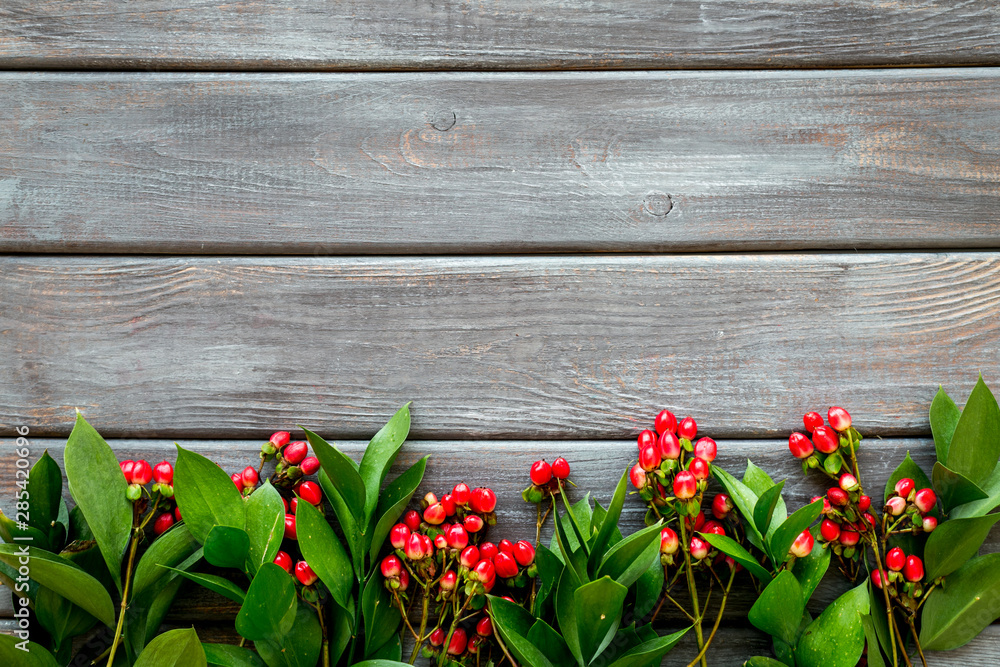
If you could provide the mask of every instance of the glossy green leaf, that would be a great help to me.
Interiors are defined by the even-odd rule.
[[[306,502],[298,502],[296,514],[296,531],[298,544],[304,559],[330,591],[333,597],[341,607],[347,607],[355,579],[351,561],[343,546],[320,510]]]
[[[296,619],[297,602],[295,585],[292,578],[284,569],[272,563],[268,563],[261,566],[251,584],[236,620],[236,628],[241,636],[252,641],[280,638],[288,633]]]
[[[1000,455],[1000,409],[995,398],[980,376],[964,407],[955,429],[948,452],[946,464],[949,469],[966,477],[976,484],[982,483],[992,474]]]
[[[194,628],[171,630],[156,637],[145,648],[133,667],[208,667],[205,652]]]
[[[687,628],[656,639],[648,640],[636,646],[631,648],[613,662],[609,667],[646,667],[650,665],[659,665],[664,657],[683,637],[691,628]]]
[[[131,596],[125,627],[125,647],[128,655],[132,661],[140,654],[146,644],[156,636],[183,581],[175,572],[161,566],[157,568],[164,574],[139,593]],[[204,551],[199,546],[195,552],[176,565],[178,570],[186,571],[202,560]]]
[[[55,592],[45,587],[40,587],[37,593],[35,601],[35,613],[39,622],[51,636],[56,650],[67,640],[87,632],[97,623],[97,619],[92,615]]]
[[[217,525],[211,529],[204,543],[204,557],[207,562],[217,567],[245,569],[250,547],[250,539],[248,534],[242,529],[229,526]]]
[[[771,523],[775,507],[781,498],[781,494],[784,484],[784,480],[770,488],[760,495],[754,507],[753,520],[758,532],[762,534],[766,534]]]
[[[320,470],[318,476],[319,482],[327,499],[328,499],[345,537],[357,578],[360,579],[364,578],[364,557],[367,552],[365,545],[366,535],[363,535],[351,508],[347,504],[334,484],[324,470]],[[372,570],[376,564],[372,561]]]
[[[796,511],[776,530],[768,541],[769,550],[776,568],[785,559],[794,540],[818,518],[822,511],[824,501],[820,499]]]
[[[395,460],[403,443],[408,435],[411,421],[408,402],[379,430],[369,443],[365,451],[358,471],[366,490],[364,513],[367,523],[373,515],[379,496],[379,492],[390,467]]]
[[[947,461],[948,453],[955,430],[961,415],[961,411],[943,388],[939,385],[939,389],[932,402],[929,411],[929,419],[935,445],[936,455],[937,460],[943,464]]]
[[[59,663],[47,649],[36,643],[19,639],[8,635],[0,634],[0,664],[21,667],[60,667]],[[27,651],[18,648],[19,644],[26,647]]]
[[[633,611],[635,618],[645,618],[655,607],[658,601],[664,585],[664,568],[657,557],[635,583],[636,596]]]
[[[582,524],[567,499],[567,493],[560,494],[565,510],[562,518],[564,526],[569,525],[572,529],[571,535],[575,542],[589,558],[590,549],[588,541],[589,536],[589,532]],[[582,567],[586,568],[586,558]],[[573,550],[577,549],[574,545]]]
[[[239,491],[222,468],[202,455],[185,449],[177,445],[178,454],[175,468],[174,485],[175,498],[190,532],[201,544],[205,543],[214,526],[226,526],[243,530],[245,526],[245,505]]]
[[[568,665],[573,663],[574,659],[562,636],[542,619],[536,619],[525,638],[532,645],[538,648],[553,665]]]
[[[935,531],[930,534],[925,545],[924,554],[925,576],[927,581],[951,574],[972,557],[978,554],[979,550],[993,526],[1000,518],[1000,513],[987,516],[963,519],[953,519],[941,523]]]
[[[795,643],[805,605],[800,584],[792,573],[786,570],[779,573],[770,584],[766,586],[749,612],[748,618],[755,627],[790,644]]]
[[[380,573],[376,573],[369,580],[363,591],[362,600],[362,609],[365,631],[365,656],[369,657],[396,635],[402,618],[389,593],[385,588],[384,581]]]
[[[577,609],[575,593],[582,583],[572,568],[568,566],[564,568],[556,590],[555,605],[558,624],[563,637],[578,663],[584,663],[578,629],[576,613]]]
[[[69,533],[67,538],[69,542],[76,541],[95,541],[94,536],[87,523],[82,511],[78,506],[74,506],[69,512]]]
[[[353,610],[346,610],[335,604],[329,606],[326,621],[328,630],[331,665],[336,665],[350,644],[353,638],[352,628],[354,623]],[[377,651],[377,658],[385,658],[383,651]],[[393,657],[392,660],[402,659]]]
[[[302,428],[330,483],[337,491],[345,506],[351,513],[356,523],[360,525],[367,525],[366,515],[367,499],[366,487],[354,462],[338,449],[310,430]]]
[[[7,543],[14,543],[36,547],[52,552],[52,546],[49,537],[46,533],[23,522],[18,523],[6,515],[0,509],[0,537]]]
[[[552,664],[539,647],[529,640],[528,636],[535,621],[534,617],[521,606],[494,596],[489,596],[489,600],[491,615],[495,629],[500,635],[508,649],[519,663],[533,667],[552,667]]]
[[[946,578],[944,586],[937,589],[926,599],[921,615],[920,643],[925,650],[950,650],[966,644],[1000,616],[1000,552],[972,558]]]
[[[603,651],[612,640],[619,626],[628,589],[606,575],[596,580],[582,585],[574,590],[575,617],[581,653],[584,662],[588,663]]]
[[[755,496],[760,497],[764,492],[773,487],[775,483],[771,477],[761,468],[755,465],[752,461],[748,460],[746,468],[742,478],[742,483],[753,492]]]
[[[69,489],[79,508],[84,515],[104,558],[116,587],[121,591],[121,578],[122,560],[130,538],[132,523],[132,506],[126,497],[127,484],[118,461],[110,447],[92,426],[88,424],[81,414],[77,413],[76,423],[69,437],[64,453],[64,462]]]
[[[321,627],[314,611],[306,605],[299,605],[289,631],[278,640],[265,640],[254,644],[267,664],[282,665],[289,667],[316,667],[320,654],[322,643]]]
[[[743,667],[790,667],[785,663],[769,657],[759,656],[755,656],[748,659],[743,665]]]
[[[564,519],[565,515],[555,517],[555,534],[558,544],[560,553],[563,557],[567,566],[574,571],[575,578],[582,582],[589,581],[590,579],[587,569],[587,558],[581,547],[574,550],[569,543],[569,538],[565,526],[569,521]]]
[[[536,551],[536,563],[538,571],[538,579],[539,583],[538,590],[535,600],[535,608],[533,612],[537,617],[555,589],[562,574],[564,565],[557,555],[540,543]]]
[[[977,517],[975,516],[984,516],[1000,506],[1000,466],[998,466],[990,477],[985,481],[981,487],[983,491],[987,493],[988,497],[984,499],[956,506],[950,513],[950,519]]]
[[[867,581],[842,595],[827,607],[819,617],[805,629],[797,643],[795,653],[797,667],[855,667],[864,651],[865,637],[863,618],[870,610]]]
[[[862,620],[866,643],[867,667],[885,667],[885,663],[875,629],[872,614],[862,616]]]
[[[409,502],[422,480],[429,456],[425,456],[391,482],[382,492],[379,497],[376,514],[379,518],[374,530],[365,537],[368,541],[371,570],[375,567],[378,555],[384,544],[391,530],[405,510]]]
[[[408,667],[408,663],[404,663],[386,660],[366,660],[355,664],[351,667]]]
[[[875,589],[869,577],[868,588],[870,608],[869,617],[874,630],[876,639],[884,654],[888,656],[892,656],[892,647],[895,640],[889,628],[884,596],[881,590]]]
[[[247,557],[247,565],[251,574],[256,572],[263,563],[272,562],[280,549],[284,533],[284,504],[280,495],[267,479],[263,484],[254,491],[246,500],[246,531],[249,538],[249,549]]]
[[[607,552],[622,511],[627,494],[627,486],[628,470],[621,477],[616,487],[607,510],[604,515],[597,533],[593,541],[588,563],[589,569],[594,570],[602,560]]]
[[[31,578],[40,585],[48,588],[85,610],[107,625],[113,627],[116,623],[114,606],[108,592],[100,582],[71,561],[58,555],[32,547],[26,547],[28,564]],[[10,544],[0,544],[0,560],[12,567],[16,568],[22,565],[22,547]]]
[[[31,468],[26,489],[29,495],[29,511],[28,524],[44,532],[48,532],[58,517],[62,500],[62,474],[58,465],[45,450],[40,458]]]
[[[246,597],[246,593],[236,584],[228,579],[217,575],[202,573],[196,573],[165,566],[165,569],[175,572],[180,576],[198,584],[229,599],[242,605]]]
[[[803,602],[807,603],[828,569],[831,559],[831,549],[823,547],[822,543],[817,539],[810,554],[803,558],[797,558],[792,568],[792,572],[798,581],[802,589]]]
[[[243,647],[227,644],[203,643],[202,647],[205,653],[208,665],[215,667],[265,667],[265,663],[252,651]]]
[[[909,478],[914,480],[917,489],[928,488],[932,486],[930,478],[924,472],[911,458],[908,450],[905,458],[894,471],[887,481],[884,491],[883,502],[887,501],[890,496],[894,493],[895,485],[900,479]]]
[[[154,541],[140,559],[136,567],[132,585],[132,593],[133,597],[141,594],[160,579],[166,575],[166,571],[161,566],[175,567],[189,557],[198,550],[199,546],[191,534],[186,524],[182,523],[173,527]]]
[[[741,545],[729,537],[722,535],[700,533],[701,537],[715,548],[729,556],[742,565],[752,574],[765,584],[769,583],[772,579],[770,572],[765,568]]]
[[[719,466],[712,466],[712,474],[722,485],[735,504],[742,517],[746,518],[746,524],[748,531],[748,537],[756,546],[763,546],[763,537],[757,529],[752,520],[754,510],[758,497],[748,486],[735,478]]]
[[[597,577],[607,576],[624,586],[629,586],[633,583],[648,569],[651,564],[659,559],[660,532],[662,527],[659,523],[647,527],[629,536],[612,547],[607,553],[597,573]]]
[[[385,660],[393,662],[398,662],[402,660],[402,645],[400,641],[400,635],[396,633],[389,641],[385,643],[370,656],[371,660]]]
[[[947,468],[939,462],[935,462],[932,473],[933,487],[937,493],[946,512],[950,512],[953,508],[963,504],[983,500],[989,497],[989,494],[963,475]]]

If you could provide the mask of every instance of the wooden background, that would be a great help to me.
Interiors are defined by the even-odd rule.
[[[823,488],[797,474],[784,440],[805,411],[843,404],[870,440],[863,456],[876,489],[907,450],[928,468],[933,452],[925,410],[939,384],[964,397],[980,372],[1000,391],[1000,27],[995,2],[653,1],[319,2],[145,2],[9,0],[0,7],[0,443],[0,508],[11,507],[14,427],[29,426],[34,457],[47,447],[58,460],[77,407],[125,456],[172,457],[171,439],[214,456],[229,470],[244,467],[271,430],[305,424],[354,452],[404,401],[413,400],[413,437],[402,459],[432,453],[425,486],[437,491],[463,479],[497,488],[507,537],[526,536],[530,511],[519,498],[530,460],[566,455],[581,486],[603,499],[634,453],[634,437],[662,406],[697,417],[704,433],[720,438],[720,464],[738,473],[749,456],[783,478],[795,506]],[[168,620],[218,640],[232,639],[234,608],[221,598],[191,589]],[[714,665],[735,665],[769,649],[745,619],[751,600],[736,599],[710,657]],[[1000,629],[995,626],[961,650],[930,656],[933,665],[995,665],[1000,658]],[[832,576],[818,592],[818,605],[842,590]],[[642,516],[630,502],[626,521],[637,528]],[[985,547],[1000,551],[1000,532]]]

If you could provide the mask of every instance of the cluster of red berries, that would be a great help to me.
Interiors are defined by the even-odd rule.
[[[693,517],[698,515],[700,505],[694,498],[707,488],[707,480],[711,473],[711,462],[717,457],[717,444],[712,438],[706,437],[693,441],[697,434],[697,424],[693,418],[687,417],[679,423],[674,415],[668,410],[663,410],[656,417],[654,430],[643,430],[638,437],[639,459],[629,474],[630,481],[644,500],[661,507],[674,499],[691,502],[678,504],[678,513]],[[686,454],[694,454],[685,463]],[[672,497],[667,493],[668,486],[673,493]]]
[[[460,658],[463,654],[471,656],[478,655],[483,646],[493,634],[492,620],[487,616],[482,616],[475,625],[475,634],[467,633],[463,627],[454,628],[449,641],[447,634],[443,628],[439,627],[435,628],[428,637],[429,647],[425,647],[425,657],[432,657],[439,654],[446,641],[448,640],[447,655],[452,658]]]
[[[838,485],[828,489],[826,496],[814,496],[811,502],[823,499],[822,521],[820,525],[820,537],[823,542],[830,545],[838,556],[857,560],[858,556],[857,546],[862,535],[874,529],[876,520],[869,510],[871,506],[871,498],[864,494],[856,477],[850,473],[844,473],[839,477]]]
[[[885,558],[885,577],[888,581],[887,587],[892,597],[897,598],[902,595],[904,603],[913,608],[913,601],[921,596],[924,592],[922,583],[925,574],[923,562],[918,556],[914,555],[907,556],[901,548],[897,547],[888,551]],[[887,584],[883,579],[883,570],[875,569],[871,574],[872,581],[875,586],[881,589]]]
[[[731,517],[734,505],[730,497],[724,493],[716,494],[711,503],[711,511],[714,518],[707,520],[704,511],[699,509],[698,513],[693,517],[685,517],[685,528],[691,535],[688,546],[688,551],[693,560],[700,561],[707,558],[712,548],[708,542],[696,533],[703,534],[726,535],[725,521]],[[661,530],[661,540],[660,545],[661,561],[662,565],[674,565],[680,546],[680,540],[676,531],[668,525]],[[735,565],[731,558],[724,557],[725,561],[731,566]]]
[[[273,480],[274,485],[278,487],[290,487],[301,477],[315,474],[320,468],[320,461],[315,457],[309,455],[309,447],[307,441],[290,441],[290,432],[278,431],[271,435],[270,440],[261,446],[261,456],[262,464],[274,458],[277,458],[276,474]]]
[[[147,495],[152,498],[158,494],[157,501],[153,508],[158,508],[160,503],[167,502],[174,497],[173,482],[174,470],[172,464],[165,460],[152,467],[146,460],[135,461],[128,460],[120,462],[120,467],[128,486],[126,492],[127,498],[134,503],[143,499],[146,484],[152,481],[153,485]],[[172,512],[165,512],[156,517],[153,524],[153,529],[155,536],[161,535],[180,519],[180,510],[175,508]]]
[[[819,412],[809,412],[804,415],[803,420],[805,429],[812,437],[794,431],[789,438],[789,448],[793,456],[806,462],[806,466],[815,468],[821,463],[815,455],[816,450],[825,455],[836,453],[840,447],[849,445],[849,440],[844,434],[851,430],[851,416],[845,409],[836,406],[829,408],[827,416],[829,427],[825,424]]]
[[[917,490],[914,480],[907,478],[903,478],[896,483],[893,493],[887,500],[884,510],[887,520],[892,522],[889,528],[889,532],[908,528],[913,533],[922,532],[929,533],[936,529],[938,523],[936,518],[930,514],[935,509],[937,502],[937,497],[934,491],[929,488]]]
[[[544,460],[535,461],[530,467],[529,474],[531,485],[522,492],[522,497],[526,502],[539,503],[548,497],[552,497],[559,494],[562,487],[562,483],[568,480],[570,473],[570,465],[564,457],[558,457],[550,464]]]

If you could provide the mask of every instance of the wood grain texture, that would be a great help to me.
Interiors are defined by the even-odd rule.
[[[998,39],[1000,16],[994,3],[984,0],[955,3],[927,1],[901,3],[864,0],[807,2],[725,0],[717,2],[635,0],[628,2],[493,0],[471,4],[454,0],[386,4],[370,0],[352,0],[333,4],[312,0],[279,5],[258,0],[186,3],[151,0],[137,4],[98,0],[84,0],[67,5],[55,0],[7,0],[0,9],[0,67],[273,69],[471,69],[795,67],[995,63],[1000,61]]]
[[[16,425],[28,425],[36,436],[69,434],[77,406],[108,437],[262,437],[272,430],[303,423],[333,438],[370,437],[401,404],[414,399],[414,434],[417,438],[632,438],[662,406],[693,415],[713,437],[786,437],[805,411],[843,403],[865,432],[886,435],[929,434],[927,407],[941,382],[961,401],[981,370],[994,387],[1000,352],[1000,257],[996,253],[896,254],[728,255],[353,259],[30,257],[0,257],[0,433],[12,434]]]
[[[602,251],[652,252],[814,249],[1000,248],[1000,148],[995,140],[1000,111],[1000,70],[960,69],[797,72],[689,72],[488,74],[120,74],[0,73],[0,252],[56,252],[218,254],[407,254]]]

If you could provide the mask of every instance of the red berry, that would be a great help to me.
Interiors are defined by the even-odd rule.
[[[508,553],[501,552],[497,554],[493,561],[497,576],[504,578],[512,578],[518,574],[518,567],[514,558]]]
[[[273,562],[284,570],[289,574],[293,574],[293,563],[291,557],[285,551],[279,551],[276,556]]]
[[[487,637],[493,635],[493,629],[491,619],[485,615],[476,625],[476,630],[477,634],[483,637]]]
[[[305,586],[310,586],[316,582],[318,578],[309,565],[304,561],[299,561],[295,567],[295,574],[300,583],[301,583]]]
[[[909,478],[903,478],[898,480],[895,486],[895,491],[897,495],[904,499],[908,499],[909,495],[915,489],[915,481]]]
[[[695,477],[699,481],[706,479],[710,476],[710,464],[703,459],[699,458],[692,458],[688,465],[688,469]]]
[[[498,544],[498,550],[502,553],[512,554],[514,546],[513,543],[506,539],[501,539]]]
[[[174,511],[174,516],[177,521],[182,521],[181,512],[179,508],[180,507],[176,507]]]
[[[299,466],[300,470],[304,476],[308,476],[317,472],[321,468],[319,460],[316,457],[310,456],[302,460],[301,464]]]
[[[495,557],[499,552],[498,546],[491,542],[484,542],[479,547],[480,559],[486,560]]]
[[[466,483],[462,482],[455,485],[451,494],[456,505],[462,507],[466,506],[469,503],[471,495],[471,489]]]
[[[857,479],[851,473],[844,473],[839,479],[839,485],[842,490],[847,491],[856,490],[859,485]]]
[[[679,541],[677,533],[669,527],[664,527],[661,531],[661,536],[660,551],[664,554],[672,554],[676,552],[679,546]]]
[[[529,476],[532,483],[537,486],[541,486],[547,484],[552,478],[552,468],[546,461],[542,460],[533,463],[530,468]]]
[[[832,428],[837,431],[842,433],[847,431],[851,426],[851,418],[848,412],[842,408],[834,406],[828,409],[828,421]]]
[[[704,523],[699,532],[706,534],[725,535],[724,527],[717,521],[712,520]]]
[[[308,502],[314,506],[319,506],[322,502],[323,495],[320,486],[316,483],[312,481],[302,481],[294,488],[299,497]]]
[[[127,460],[120,463],[120,467],[128,485],[133,483],[132,473],[135,463],[135,462],[131,460]]]
[[[716,519],[722,520],[726,518],[733,509],[734,505],[730,497],[724,493],[719,493],[714,497],[712,505],[712,512]]]
[[[296,522],[294,514],[285,514],[285,520],[284,537],[293,540],[297,540],[296,529]]]
[[[676,460],[680,458],[681,446],[680,441],[676,434],[670,430],[661,435],[658,444],[660,455],[662,459],[671,460]]]
[[[693,559],[698,560],[705,558],[708,554],[709,548],[709,544],[700,537],[695,536],[691,538],[690,545],[690,554]]]
[[[447,545],[450,549],[463,550],[468,546],[469,538],[467,532],[462,524],[453,524],[445,533]]]
[[[886,566],[889,570],[896,571],[902,571],[906,562],[906,556],[902,549],[898,547],[892,549],[886,554],[885,561]]]
[[[686,439],[690,441],[694,439],[697,433],[697,426],[696,422],[692,417],[688,416],[680,422],[677,432],[680,438]]]
[[[460,553],[459,560],[460,564],[465,567],[471,569],[479,562],[480,558],[479,549],[475,546],[468,546]]]
[[[648,429],[641,431],[637,439],[639,451],[648,446],[653,445],[657,445],[659,437],[656,432]]]
[[[448,646],[447,653],[450,655],[458,656],[465,652],[467,645],[467,638],[465,630],[461,628],[456,628],[453,632]]]
[[[910,582],[918,582],[922,580],[924,576],[924,567],[920,558],[914,555],[910,555],[906,560],[903,570],[903,575],[906,580]]]
[[[408,539],[404,550],[406,557],[411,560],[416,561],[422,560],[425,556],[425,544],[423,540],[424,536],[418,533],[412,533]]]
[[[814,545],[814,539],[812,535],[808,530],[804,530],[795,540],[791,546],[789,552],[792,555],[799,558],[804,558],[810,554]]]
[[[696,457],[710,463],[715,460],[717,453],[717,443],[711,438],[707,437],[703,437],[694,443],[693,454]]]
[[[827,497],[830,503],[834,506],[840,507],[848,505],[849,498],[846,492],[839,488],[835,487],[831,487],[827,493]]]
[[[685,518],[685,525],[689,530],[698,531],[705,525],[705,516],[704,512],[700,510],[694,518],[688,517]]]
[[[659,449],[655,446],[650,445],[644,448],[639,455],[639,466],[645,471],[649,472],[659,467],[661,460]]]
[[[871,576],[872,582],[876,587],[880,589],[883,587],[882,582],[881,574],[880,570],[873,570]]]
[[[233,482],[238,490],[242,491],[244,487],[243,484],[243,479],[241,473],[233,473],[230,477]]]
[[[259,478],[257,470],[252,466],[247,466],[241,474],[242,481],[245,488],[253,488],[257,485]]]
[[[442,550],[447,548],[447,539],[444,533],[440,533],[435,535],[433,539],[433,544],[437,549]]]
[[[804,459],[812,455],[814,451],[813,443],[804,435],[794,431],[789,437],[789,450],[795,458]]]
[[[922,522],[922,528],[924,532],[928,533],[932,532],[937,528],[938,522],[936,518],[932,516],[924,516]]]
[[[482,518],[477,515],[471,514],[472,515],[467,515],[463,521],[464,528],[470,533],[477,533],[484,528],[485,523]]]
[[[290,513],[294,515],[297,511],[297,505],[298,499],[297,497],[293,497],[290,502]]]
[[[436,628],[431,634],[429,638],[430,644],[433,646],[438,647],[442,646],[446,638],[446,634],[442,628]]]
[[[282,496],[282,500],[284,507],[284,511],[286,514],[290,513],[290,505],[287,499],[283,497]]]
[[[175,522],[175,518],[171,513],[167,512],[160,515],[154,522],[154,535],[159,536],[168,530]]]
[[[399,579],[399,590],[404,591],[408,588],[410,577],[409,573],[405,568],[400,572]]]
[[[935,507],[937,499],[933,489],[927,488],[917,491],[914,498],[914,503],[920,512],[925,513],[929,512]]]
[[[411,533],[409,527],[401,523],[393,526],[393,527],[390,531],[389,538],[391,545],[396,549],[403,549]]]
[[[826,496],[815,496],[810,499],[810,504],[822,499],[823,503],[823,507],[822,514],[827,514],[832,511],[832,507],[829,501]]]
[[[440,503],[444,510],[445,510],[446,516],[450,517],[456,515],[456,504],[451,494],[445,494],[441,499]]]
[[[552,474],[557,479],[563,480],[568,478],[570,474],[570,466],[567,460],[560,456],[559,458],[555,459],[552,465]]]
[[[813,430],[812,437],[812,441],[816,449],[825,454],[829,454],[835,452],[839,447],[839,437],[835,431],[829,427],[825,426],[818,426]]]
[[[431,525],[439,525],[443,523],[447,517],[444,507],[440,503],[436,503],[424,509],[423,517],[424,521]]]
[[[906,502],[902,497],[894,496],[887,501],[885,507],[885,512],[892,516],[899,516],[906,510]]]
[[[142,486],[150,482],[152,478],[152,468],[148,462],[144,460],[136,461],[132,469],[132,483]]]
[[[867,512],[871,505],[871,498],[866,495],[861,495],[857,503],[858,509],[862,512]]]
[[[409,510],[404,514],[403,523],[409,528],[411,532],[418,530],[421,522],[420,514],[414,510]]]
[[[270,436],[269,441],[278,449],[280,449],[289,443],[291,433],[283,431],[279,431],[274,433]]]
[[[288,444],[282,453],[282,456],[286,462],[292,465],[297,465],[303,461],[308,454],[308,444],[304,441],[296,441]]]
[[[631,468],[629,475],[630,481],[634,487],[641,490],[645,487],[647,479],[646,473],[638,463]]]
[[[155,465],[152,472],[152,478],[155,484],[161,484],[172,485],[173,481],[174,471],[173,467],[169,462],[165,460]]]
[[[816,427],[825,425],[822,416],[817,412],[809,412],[804,415],[803,420],[804,426],[808,433],[813,433]]]
[[[533,546],[529,541],[521,540],[514,545],[513,555],[518,564],[524,567],[528,567],[534,562],[535,556],[535,550]]]
[[[679,471],[673,482],[673,491],[676,498],[683,499],[688,499],[694,497],[697,492],[697,480],[694,474],[689,471]]]
[[[824,519],[821,523],[820,530],[821,536],[824,541],[830,542],[834,542],[839,539],[841,532],[841,528],[839,524],[828,519]]]
[[[654,422],[657,433],[662,434],[666,432],[671,432],[676,431],[678,423],[674,414],[668,410],[664,409],[658,414]]]
[[[485,582],[495,577],[496,571],[492,560],[487,560],[483,559],[477,564],[473,570],[475,575],[475,579],[481,582]]]
[[[453,591],[457,584],[457,576],[456,572],[452,570],[447,570],[442,576],[439,581],[440,588],[445,591]]]
[[[495,493],[490,488],[477,488],[472,493],[470,500],[470,504],[473,511],[482,514],[493,512],[495,508],[497,500]]]
[[[839,540],[843,546],[854,546],[859,543],[860,537],[859,533],[852,530],[842,529]]]

